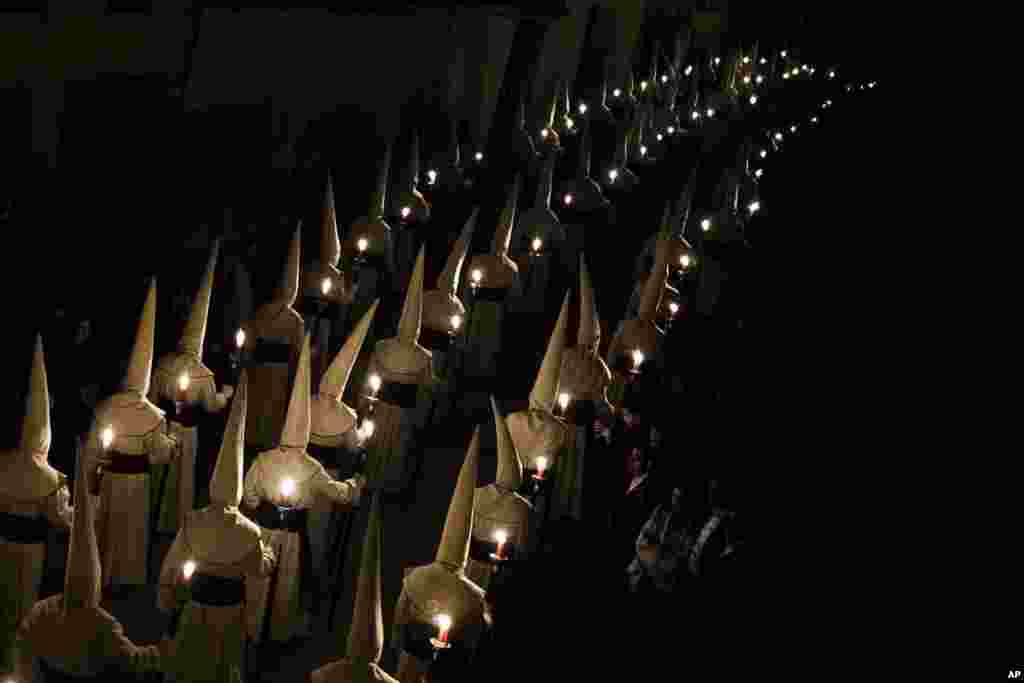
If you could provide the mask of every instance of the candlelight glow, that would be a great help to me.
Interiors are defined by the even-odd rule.
[[[663,141],[664,137],[663,135],[664,134],[658,133],[656,137],[657,141]]]
[[[792,70],[792,75],[795,76],[799,75],[799,69],[798,69],[794,67],[793,72]]]
[[[712,108],[708,108],[706,111],[706,115],[709,117],[713,117],[716,111]]]
[[[784,58],[786,58],[788,53],[785,49],[781,53],[781,57]]]
[[[438,174],[437,170],[430,170],[427,173],[428,177],[428,181],[432,186],[436,182]]]
[[[184,392],[187,391],[190,385],[190,377],[186,374],[182,374],[178,380],[178,387],[180,392]]]
[[[434,623],[439,629],[439,634],[437,640],[443,643],[447,642],[448,637],[452,624],[452,620],[450,616],[446,614],[440,614],[435,617]]]
[[[760,202],[756,200],[748,204],[748,209],[751,214],[756,213],[760,208]]]
[[[368,383],[372,393],[375,394],[378,392],[382,384],[382,380],[379,374],[374,373],[369,376]]]
[[[685,269],[690,265],[690,255],[686,254],[681,255],[679,260],[680,262],[680,266]]]
[[[456,331],[461,327],[462,321],[462,316],[458,314],[453,314],[450,318],[450,324],[453,330]]]
[[[107,426],[102,430],[101,435],[101,443],[104,450],[109,449],[114,439],[114,432],[111,426]]]
[[[641,87],[641,91],[644,92],[647,90],[648,86],[649,85],[647,81],[642,81],[640,85]]]
[[[835,72],[832,70],[830,70],[828,74],[828,78],[830,78],[830,79],[835,77]]]
[[[536,459],[537,470],[539,476],[543,476],[544,472],[548,465],[548,459],[544,456],[538,456]]]
[[[474,156],[475,160],[478,162],[482,161],[484,156],[482,152],[477,152]]]
[[[639,149],[641,156],[646,156],[647,151],[647,147],[645,145],[641,145]]]
[[[676,315],[679,309],[679,304],[673,301],[669,303],[669,309],[672,316]]]
[[[668,134],[670,134],[670,135],[675,133],[675,127],[673,126],[668,126],[667,129]]]
[[[777,141],[781,141],[783,138],[783,136],[781,132],[776,132],[773,138]]]
[[[759,84],[763,83],[764,78],[763,75],[757,75],[755,79],[755,83]]]
[[[545,139],[548,137],[549,133],[547,129],[542,129],[540,133],[541,137]]]
[[[813,123],[817,123],[818,121],[818,117],[816,116],[812,116],[810,120],[812,124]]]
[[[508,538],[507,532],[503,530],[496,530],[493,535],[496,542],[498,543],[499,547],[503,545],[507,542]],[[498,554],[500,555],[500,551]]]
[[[284,478],[280,485],[280,491],[283,497],[288,498],[294,494],[296,487],[296,482],[290,478]]]
[[[760,152],[760,156],[762,159],[766,157],[768,153],[767,150],[763,149]]]
[[[632,352],[632,359],[634,368],[639,368],[644,361],[644,355],[642,351],[638,349],[634,349]]]
[[[692,72],[693,68],[692,65],[688,65],[684,71],[684,75],[689,76]]]
[[[585,115],[588,109],[586,104],[581,102],[578,107],[578,110],[581,115]]]
[[[369,419],[365,419],[363,423],[359,430],[361,439],[365,441],[369,439],[373,436],[375,429],[375,425],[373,421]]]
[[[797,126],[796,125],[792,125],[790,128],[790,132],[795,134],[797,130]]]
[[[801,67],[804,72],[809,71],[809,69],[808,65],[805,64]]]
[[[762,57],[759,62],[762,66],[763,65],[767,63],[767,59],[763,57]]]
[[[701,227],[704,232],[706,232],[710,230],[712,222],[709,218],[706,218],[701,220]]]
[[[756,169],[754,174],[756,179],[757,178],[761,178],[763,174],[763,169],[759,168],[757,169]]]
[[[714,62],[715,66],[721,65],[720,64],[721,60],[719,57],[715,57],[714,60]]]
[[[563,412],[566,410],[570,401],[570,394],[563,392],[558,395],[558,404]]]
[[[669,79],[668,75],[662,75],[661,80],[661,81],[663,84],[667,84]]]
[[[410,215],[411,213],[411,209],[406,206],[401,208],[401,216],[403,219],[407,219]]]
[[[748,56],[744,56],[742,61],[744,65],[745,64],[749,64],[751,60],[750,59]]]
[[[367,251],[368,246],[368,241],[366,237],[362,237],[357,240],[357,248],[360,253]]]
[[[236,333],[235,338],[235,342],[238,349],[241,349],[244,345],[246,337],[246,333],[243,329],[239,329]]]
[[[694,110],[691,114],[691,118],[696,121],[699,117],[699,112],[695,111]]]
[[[784,80],[785,78],[787,81],[790,77],[790,73],[788,72],[784,72],[782,76]]]
[[[621,96],[622,92],[620,88],[615,88],[613,91],[613,97],[617,98]]]
[[[830,99],[825,101],[824,106],[827,107],[831,106],[832,102]]]
[[[571,193],[567,193],[566,195],[565,193],[563,200],[566,206],[568,206],[572,204],[574,199],[572,194]]]
[[[197,566],[196,562],[192,560],[188,560],[183,564],[182,571],[184,577],[186,581],[190,580],[195,571]]]
[[[743,83],[749,85],[751,82],[751,77],[748,75],[743,78]]]
[[[328,295],[331,290],[332,286],[332,282],[331,282],[330,278],[325,277],[322,281],[321,286],[321,291],[324,296]]]
[[[876,84],[877,83],[873,81],[868,83],[868,88],[874,88]]]
[[[618,175],[618,173],[617,169],[613,169],[608,172],[609,179],[613,182],[617,179]]]
[[[758,101],[758,97],[755,95],[751,95],[749,99],[749,101],[751,105],[755,105]]]
[[[481,283],[483,276],[483,272],[481,269],[477,268],[472,270],[471,274],[471,278],[474,284],[478,285]]]
[[[566,126],[569,129],[573,129],[575,124],[573,119],[571,117],[567,117],[565,118]]]
[[[543,242],[540,237],[534,237],[531,243],[531,247],[534,252],[539,252],[542,246]]]

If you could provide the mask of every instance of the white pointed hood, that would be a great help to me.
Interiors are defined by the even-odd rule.
[[[569,292],[567,291],[564,297],[560,313],[550,337],[544,357],[533,387],[529,396],[529,403],[531,408],[549,413],[553,411],[558,389],[560,372],[562,364],[562,357],[565,346],[566,330],[568,322]]]
[[[472,236],[475,229],[480,207],[476,207],[464,225],[462,232],[453,247],[445,266],[436,283],[436,289],[456,297],[462,269],[472,240]]]
[[[505,418],[500,413],[495,399],[491,395],[491,404],[495,422],[497,450],[497,465],[495,485],[507,492],[516,492],[523,483],[523,466],[516,449]]]
[[[198,359],[202,360],[202,351],[206,333],[208,316],[213,287],[215,270],[221,241],[217,238],[214,242],[200,286],[192,305],[190,316],[187,322],[178,345],[179,352],[193,356]]]
[[[156,277],[151,279],[148,292],[138,324],[135,342],[132,350],[128,367],[122,385],[122,391],[139,393],[143,398],[149,394],[153,361],[155,332],[156,296]]]
[[[422,319],[422,308],[425,261],[425,244],[420,249],[409,284],[398,326],[397,339],[404,344],[414,345],[418,342]]]
[[[366,312],[329,366],[322,378],[319,385],[319,395],[324,397],[329,396],[340,402],[344,394],[353,367],[362,348],[380,301],[377,298]]]
[[[372,499],[368,524],[363,546],[360,572],[357,582],[355,601],[352,619],[346,641],[346,657],[351,661],[363,663],[378,663],[382,654],[384,641],[381,577],[382,518],[380,496],[375,494]]]
[[[282,430],[280,446],[305,450],[309,443],[311,424],[311,401],[310,338],[308,331],[305,335],[285,420]]]
[[[445,524],[435,558],[436,562],[445,565],[454,571],[461,571],[465,569],[468,559],[474,512],[473,508],[477,477],[479,450],[479,425],[475,430],[457,480],[446,518]]]
[[[302,226],[300,221],[295,230],[290,244],[281,280],[274,297],[275,302],[287,307],[293,307],[299,291],[299,277],[301,265],[301,242]]]
[[[341,245],[337,225],[332,176],[328,172],[327,183],[324,195],[322,212],[320,258],[322,264],[336,267],[340,260],[341,254]]]
[[[22,422],[20,441],[20,449],[23,454],[38,453],[48,454],[50,448],[52,436],[47,374],[41,335],[37,334],[26,404],[26,412]]]
[[[221,446],[209,486],[209,495],[211,502],[226,507],[238,507],[242,497],[244,441],[247,410],[247,372],[243,369],[240,376],[224,432]]]
[[[601,338],[601,331],[598,312],[592,284],[584,254],[581,250],[580,257],[579,288],[580,302],[580,314],[577,338],[577,345],[596,353],[599,347]]]
[[[507,255],[509,248],[516,216],[518,197],[521,185],[521,174],[517,173],[498,222],[492,243],[492,254],[499,257]]]
[[[69,543],[63,597],[65,613],[74,608],[94,608],[99,606],[101,597],[102,570],[98,545],[95,529],[95,514],[88,490],[88,479],[85,468],[88,461],[83,450],[78,459],[74,497],[75,509]],[[101,447],[96,443],[86,444],[86,449],[93,449]]]

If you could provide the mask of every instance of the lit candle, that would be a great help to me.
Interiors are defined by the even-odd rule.
[[[749,103],[752,105],[756,104],[759,98],[755,95],[751,95],[749,99]]]
[[[436,170],[429,170],[427,173],[428,179],[428,183],[432,185],[436,182],[438,174]]]
[[[755,79],[755,83],[759,84],[763,83],[764,78],[763,75],[757,75]]]
[[[876,82],[873,81],[868,83],[868,87],[869,89],[873,89],[875,87],[876,83]]]
[[[788,53],[785,49],[781,53],[781,57],[784,58],[786,58]]]
[[[706,115],[709,117],[713,117],[716,111],[712,108],[708,108],[706,111]]]
[[[547,130],[546,128],[541,130],[540,134],[542,138],[546,139],[547,138],[549,134],[548,129]]]
[[[685,269],[685,268],[689,267],[690,263],[690,255],[686,254],[681,255],[679,260],[680,262],[680,266]]]
[[[617,179],[618,175],[618,170],[616,169],[611,169],[608,174],[610,181],[614,182]]]
[[[190,379],[188,375],[183,373],[178,379],[178,389],[180,394],[184,394],[188,389],[190,385]]]
[[[571,397],[569,393],[563,392],[558,395],[558,404],[563,414],[565,413],[569,404]]]
[[[613,91],[613,97],[618,98],[620,97],[622,93],[621,89],[617,88],[616,87]]]
[[[716,66],[720,65],[721,60],[719,57],[715,57],[714,59],[714,63]]]
[[[544,456],[539,456],[536,458],[537,474],[533,476],[537,479],[544,479],[544,473],[548,465],[548,459]]]
[[[371,392],[371,394],[375,396],[379,390],[382,384],[382,380],[379,374],[374,373],[370,375],[368,382]]]
[[[375,425],[373,421],[369,419],[365,419],[359,430],[359,435],[361,440],[365,441],[369,439],[373,436],[375,429]]]
[[[799,75],[799,69],[795,68],[794,68],[792,72],[792,75],[795,76]]]
[[[693,68],[692,65],[688,65],[684,71],[684,75],[689,76],[692,72]]]
[[[669,79],[668,75],[662,75],[661,77],[661,81],[663,84],[667,84]]]
[[[748,204],[748,209],[751,215],[757,212],[760,208],[760,202],[756,200]]]
[[[641,156],[646,156],[647,151],[647,147],[645,145],[641,145],[639,149]]]
[[[678,312],[679,308],[679,304],[673,301],[669,303],[669,309],[671,317],[674,317]]]
[[[570,129],[574,128],[574,120],[570,117],[566,117],[565,119],[567,128]]]
[[[477,152],[474,156],[474,157],[477,162],[481,162],[483,160],[483,156],[484,156],[482,152]]]
[[[440,614],[435,619],[435,623],[439,629],[437,640],[441,643],[447,644],[450,630],[452,625],[452,620],[450,616],[446,614]]]
[[[708,232],[711,228],[712,222],[709,218],[706,218],[701,220],[701,227],[704,232]]]
[[[362,254],[367,250],[368,246],[368,239],[364,237],[360,237],[357,241],[357,250]]]
[[[768,153],[767,151],[768,150],[762,149],[760,153],[760,156],[762,159],[766,157]]]
[[[760,179],[762,177],[763,173],[763,169],[759,168],[757,169],[756,169],[754,174],[756,178]]]
[[[578,112],[579,110],[580,115],[585,115],[587,111],[588,108],[586,104],[581,102],[578,107]]]
[[[759,62],[762,65],[766,64],[767,62],[766,58],[762,57]]]
[[[810,70],[809,69],[808,65],[804,64],[803,66],[802,64],[802,70],[806,72]]]
[[[461,326],[462,322],[462,316],[458,314],[453,314],[450,318],[450,323],[453,333],[458,331]]]
[[[812,124],[816,124],[818,121],[818,117],[816,116],[812,116],[810,120]]]
[[[322,295],[327,296],[331,290],[332,286],[332,282],[331,282],[330,278],[326,277],[322,279],[321,287]]]
[[[543,240],[539,237],[534,237],[531,243],[531,247],[534,253],[537,254],[539,253],[543,244]]]
[[[632,357],[634,369],[638,369],[644,361],[644,355],[642,351],[638,349],[634,349],[632,352]]]
[[[828,77],[831,79],[835,77],[835,72],[833,71],[829,71]]]
[[[796,125],[792,125],[790,128],[790,132],[795,134],[797,130],[797,126]]]
[[[280,492],[283,499],[287,502],[289,502],[291,497],[295,492],[296,484],[294,480],[290,478],[286,478],[281,481],[280,488]]]
[[[790,78],[790,74],[787,70],[787,72],[784,72],[782,77],[783,77],[784,80],[788,80]]]
[[[401,215],[402,219],[408,219],[411,213],[411,209],[407,206],[401,208]]]
[[[699,118],[699,112],[695,111],[694,110],[691,114],[691,118],[694,120],[700,119]]]
[[[480,286],[483,276],[483,271],[478,268],[472,270],[471,275],[471,285],[474,289]]]
[[[504,546],[508,539],[507,531],[502,530],[497,530],[494,534],[494,538],[497,543],[497,548],[493,558],[500,560],[505,559],[503,554]]]
[[[742,61],[744,65],[745,64],[749,64],[750,63],[750,59],[748,56],[744,56]]]
[[[101,444],[104,451],[110,448],[113,442],[114,438],[114,432],[111,426],[106,426],[102,431],[100,436]]]
[[[783,138],[783,136],[781,132],[776,132],[773,138],[777,141],[781,141]]]
[[[196,562],[190,559],[183,564],[182,571],[183,576],[185,581],[189,581],[193,575],[197,566]]]
[[[642,81],[640,85],[641,85],[641,91],[644,92],[647,90],[648,86],[648,82],[646,81]]]
[[[235,341],[237,349],[241,350],[244,345],[246,337],[246,333],[243,329],[239,329],[236,333],[235,337]]]
[[[663,135],[664,134],[658,133],[656,137],[657,141],[663,141],[664,137]]]
[[[831,100],[826,100],[824,104],[826,106],[824,107],[828,107],[831,106],[832,102]]]
[[[675,127],[673,126],[668,126],[667,129],[667,131],[670,135],[675,133]]]
[[[748,75],[743,78],[743,83],[746,84],[750,84],[751,82],[751,77]]]
[[[570,206],[572,204],[574,199],[572,194],[571,193],[567,193],[566,195],[565,193],[563,200],[566,206]]]

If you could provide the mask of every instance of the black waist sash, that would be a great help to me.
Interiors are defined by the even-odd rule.
[[[497,541],[482,541],[475,537],[471,537],[469,554],[470,558],[479,562],[492,563],[496,561],[490,555],[497,552]],[[503,556],[506,560],[510,560],[514,559],[516,550],[514,544],[510,543],[505,543],[502,549]]]
[[[165,398],[161,398],[157,404],[158,408],[164,410],[169,420],[189,428],[196,427],[203,414],[200,404],[187,404],[179,401],[180,408],[175,405],[175,401]]]
[[[498,288],[478,287],[473,295],[476,300],[500,303],[505,301],[510,290],[506,288]]]
[[[446,331],[441,331],[433,330],[425,326],[420,329],[419,340],[420,345],[432,351],[448,351],[452,342],[453,336]]]
[[[403,408],[412,409],[416,407],[419,384],[413,383],[411,384],[389,381],[382,383],[377,396],[380,401]]]
[[[44,658],[39,658],[39,664],[45,683],[78,683],[84,681],[110,681],[111,677],[107,674],[103,673],[88,675],[77,675],[67,673],[53,667]]]
[[[292,349],[290,344],[284,342],[270,341],[261,338],[257,340],[253,350],[252,358],[252,362],[258,364],[276,364],[289,363],[291,356]]]
[[[319,446],[311,442],[307,446],[306,453],[315,459],[328,469],[338,469],[340,466],[340,446],[334,447]]]
[[[592,400],[587,399],[571,402],[566,411],[565,419],[568,423],[579,426],[589,425],[593,423],[596,415],[595,403]]]
[[[106,471],[116,474],[141,474],[148,473],[150,468],[149,458],[145,455],[140,455],[124,454],[111,451],[109,454],[111,458],[111,464],[106,467]]]
[[[307,295],[300,298],[296,310],[304,317],[321,317],[321,319],[330,319],[336,316],[340,305],[338,302],[317,297]]]
[[[267,529],[303,533],[306,528],[306,522],[308,515],[308,509],[281,507],[267,501],[262,501],[256,509],[251,519],[262,527]]]
[[[37,544],[46,542],[49,528],[49,524],[45,517],[30,517],[8,513],[0,512],[0,538],[12,543],[23,544]]]
[[[210,606],[232,606],[241,605],[245,599],[245,584],[242,579],[216,576],[197,572],[191,579],[191,599],[200,604]]]

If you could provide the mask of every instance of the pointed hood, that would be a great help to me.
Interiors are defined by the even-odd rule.
[[[507,255],[515,222],[518,197],[521,185],[521,174],[517,173],[508,195],[497,226],[492,243],[492,255],[501,256]]]
[[[577,341],[578,346],[596,352],[600,344],[601,330],[594,292],[589,272],[586,263],[584,254],[581,250],[580,257],[579,289],[580,303],[580,314]]]
[[[328,173],[323,202],[321,226],[321,242],[319,259],[323,264],[336,267],[340,260],[341,254],[341,244],[337,226],[332,174]]]
[[[393,140],[389,140],[386,145],[378,166],[376,183],[373,194],[371,196],[367,217],[371,221],[381,220],[384,215],[387,198],[387,184],[390,171],[390,167],[393,143]]]
[[[209,495],[211,502],[226,507],[238,507],[242,497],[244,441],[246,428],[247,404],[247,372],[243,369],[240,376],[227,421],[221,446],[209,486]]]
[[[581,127],[579,142],[577,175],[582,178],[589,177],[591,169],[591,148],[590,127],[589,122],[586,118]]]
[[[211,252],[199,289],[193,302],[191,312],[178,345],[179,352],[191,355],[201,360],[207,326],[207,322],[216,266],[221,241],[217,238],[214,242]]]
[[[150,280],[149,289],[138,324],[135,342],[131,354],[127,371],[122,384],[122,391],[139,393],[143,397],[147,396],[149,392],[153,360],[155,331],[156,297],[156,277]]]
[[[479,449],[479,425],[473,435],[457,480],[446,518],[445,524],[435,558],[436,562],[445,565],[454,570],[464,570],[468,559],[473,518],[473,507],[477,477]]]
[[[538,178],[534,208],[546,209],[550,209],[550,202],[553,186],[553,181],[555,166],[557,160],[555,155],[548,155],[544,160],[542,168]]]
[[[372,322],[380,300],[376,299],[366,312],[327,369],[320,382],[318,390],[321,396],[329,396],[341,401],[354,365],[362,348]]]
[[[382,606],[381,567],[382,535],[382,519],[380,495],[373,495],[371,503],[368,524],[363,546],[360,573],[358,578],[353,613],[346,644],[346,656],[348,660],[364,663],[378,663],[382,654],[384,641],[384,632]]]
[[[21,453],[49,453],[52,436],[48,387],[48,383],[41,335],[37,334],[26,404],[26,411],[22,424],[20,446]]]
[[[98,545],[95,529],[95,514],[88,490],[88,482],[89,478],[86,474],[86,465],[89,460],[85,455],[85,450],[99,448],[99,443],[89,443],[78,458],[74,495],[75,507],[72,529],[70,535],[63,595],[65,613],[74,608],[87,608],[100,606],[102,571]]]
[[[558,391],[559,379],[568,321],[569,291],[566,291],[560,313],[550,337],[544,357],[533,387],[529,396],[529,403],[531,408],[549,413],[553,410]]]
[[[672,202],[666,202],[663,211],[663,215],[659,227],[658,236],[658,240],[670,239],[675,233],[673,229],[673,219]]]
[[[686,184],[684,186],[677,201],[675,208],[675,212],[677,220],[676,225],[678,234],[682,236],[688,223],[692,208],[693,199],[696,187],[696,184],[699,162],[692,168]]]
[[[311,424],[311,401],[310,384],[311,380],[310,361],[310,336],[308,331],[305,335],[281,436],[280,446],[305,450],[309,443]]]
[[[655,320],[665,288],[668,277],[668,267],[661,257],[655,259],[655,264],[651,273],[645,281],[637,314],[637,319],[652,321]]]
[[[412,133],[412,137],[410,145],[408,161],[402,175],[402,181],[403,185],[411,188],[415,187],[420,174],[419,139],[419,133],[418,129],[414,129]]]
[[[412,345],[418,342],[422,319],[423,290],[425,261],[425,243],[420,249],[409,283],[408,290],[405,298],[396,336],[400,342]]]
[[[464,225],[462,232],[453,247],[445,266],[436,283],[437,290],[456,296],[462,268],[469,250],[480,207],[476,207]]]
[[[496,402],[492,394],[491,402],[496,431],[497,453],[497,465],[495,485],[507,492],[516,492],[523,483],[523,467],[513,441],[505,418],[500,413]]]
[[[302,226],[300,221],[295,230],[290,244],[281,280],[275,294],[275,301],[287,307],[292,307],[296,300],[299,288],[299,276],[301,264],[301,238]]]

